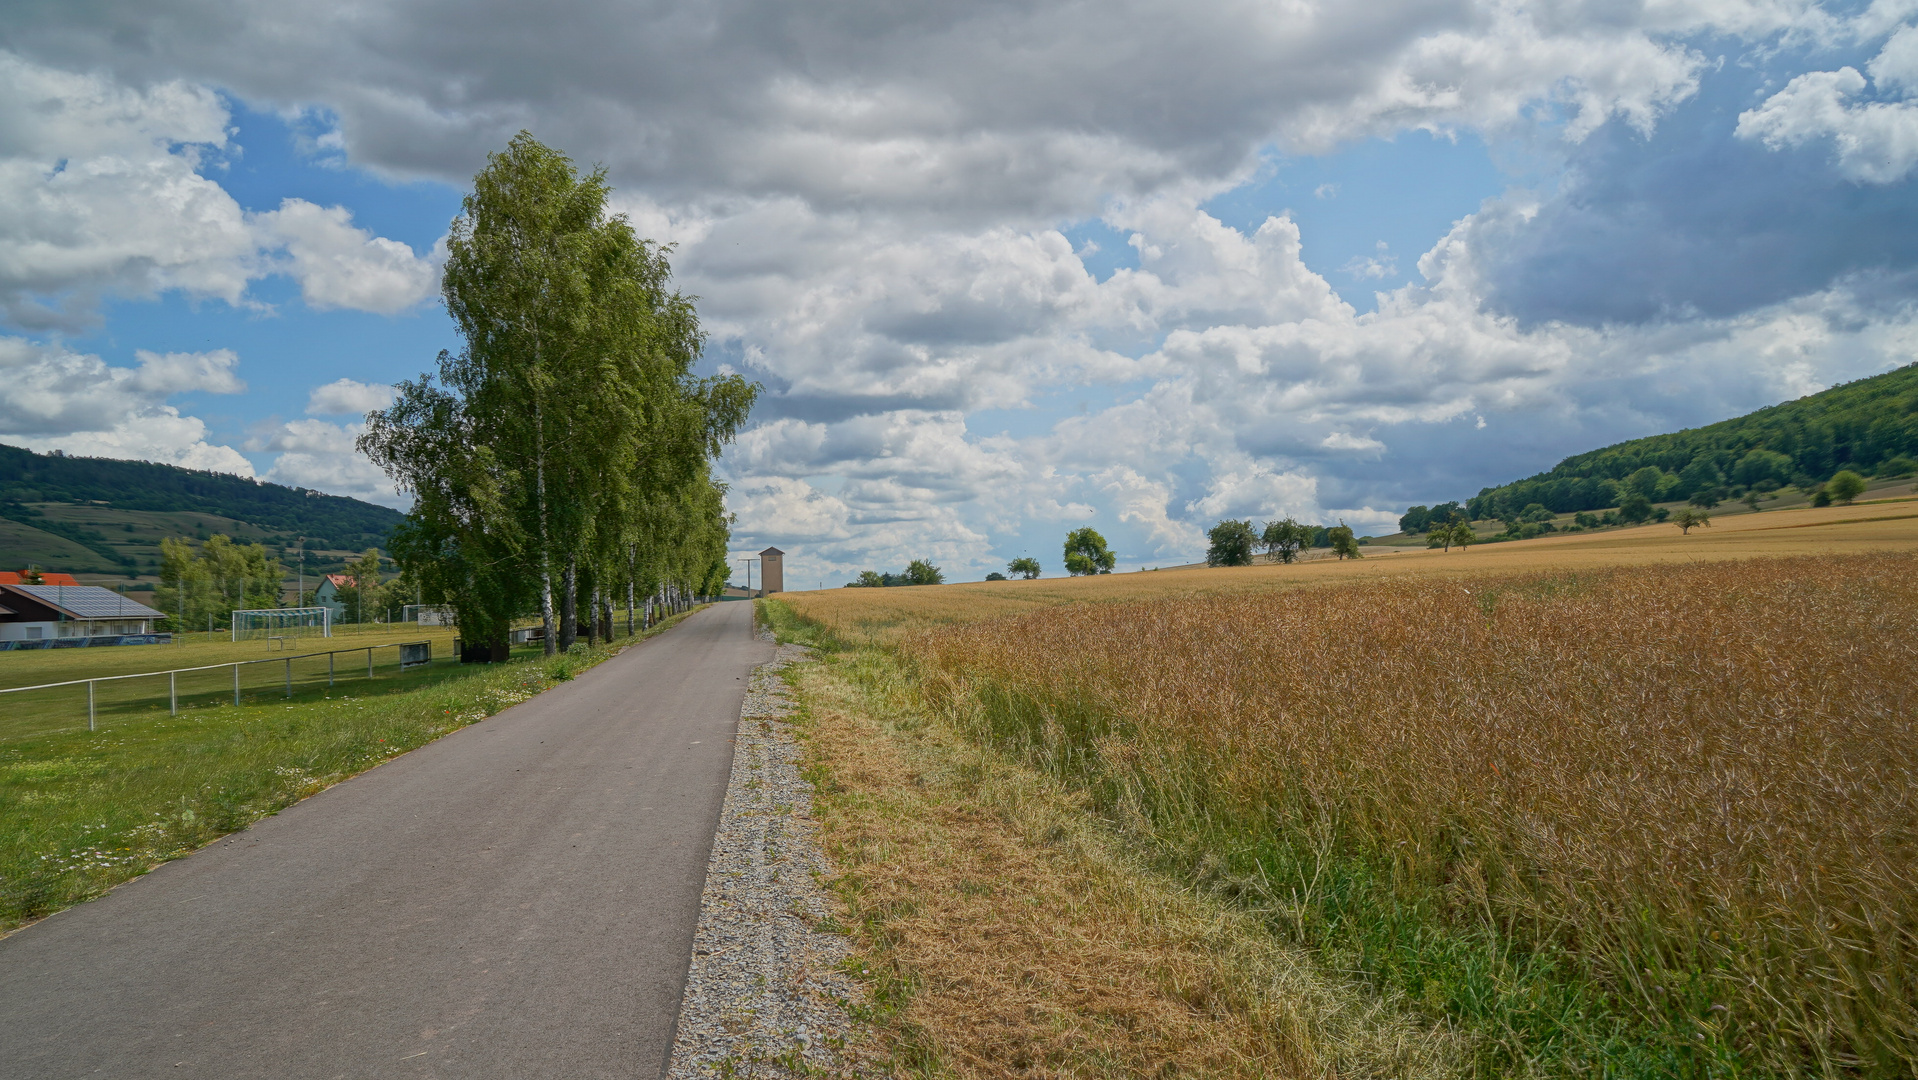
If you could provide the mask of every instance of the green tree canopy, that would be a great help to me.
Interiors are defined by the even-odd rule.
[[[1840,470],[1827,481],[1825,488],[1832,498],[1843,504],[1849,504],[1866,490],[1866,482],[1862,476],[1850,470]]]
[[[943,571],[926,560],[918,559],[910,562],[904,574],[907,585],[935,585],[944,583]]]
[[[1341,560],[1349,558],[1355,559],[1362,557],[1357,540],[1352,530],[1341,521],[1339,525],[1328,530],[1330,545],[1336,556]]]
[[[1281,563],[1289,564],[1295,561],[1301,551],[1311,543],[1316,530],[1311,526],[1303,525],[1288,516],[1277,521],[1268,522],[1260,537],[1260,543],[1271,554],[1278,558]]]
[[[1252,564],[1256,546],[1261,543],[1261,535],[1253,527],[1251,521],[1227,519],[1219,522],[1207,533],[1209,544],[1206,563],[1211,566],[1244,566]]]
[[[1709,515],[1702,511],[1686,507],[1679,510],[1670,517],[1670,522],[1680,528],[1682,534],[1688,534],[1691,528],[1711,525]]]
[[[1728,493],[1723,487],[1713,484],[1693,491],[1688,501],[1691,506],[1704,510],[1709,510],[1715,508],[1721,503]]]
[[[1036,558],[1022,556],[1008,562],[1007,573],[1028,580],[1037,579],[1041,574],[1041,567]]]
[[[1110,573],[1116,564],[1116,556],[1109,551],[1102,535],[1089,526],[1074,531],[1068,535],[1064,544],[1064,563],[1068,572],[1074,576],[1080,576]]]
[[[161,581],[155,592],[153,607],[166,613],[175,631],[208,627],[228,628],[233,610],[281,607],[280,587],[284,574],[281,564],[260,544],[237,544],[224,534],[214,534],[197,548],[184,539],[166,538],[161,541]]]
[[[381,617],[386,599],[386,589],[383,583],[381,556],[377,549],[369,548],[346,564],[343,575],[348,581],[337,589],[337,600],[343,605],[344,613],[338,621],[346,623],[372,623]]]
[[[449,233],[443,291],[464,347],[440,355],[437,375],[402,383],[392,407],[369,414],[359,448],[415,496],[415,508],[392,544],[401,564],[458,608],[462,630],[503,650],[506,630],[531,599],[546,626],[548,651],[567,645],[577,625],[610,627],[612,599],[623,591],[629,614],[638,595],[677,603],[723,580],[730,521],[710,461],[744,422],[758,389],[737,376],[701,379],[691,374],[704,340],[690,299],[670,291],[666,250],[637,236],[624,216],[608,215],[604,170],[581,174],[566,157],[522,132],[479,173]]]
[[[1862,475],[1881,475],[1888,462],[1918,455],[1918,364],[1914,364],[1704,427],[1627,441],[1566,458],[1548,472],[1482,491],[1472,500],[1472,518],[1504,518],[1530,502],[1539,502],[1559,513],[1618,507],[1634,479],[1649,502],[1686,498],[1701,486],[1717,486],[1727,480],[1747,487],[1796,485],[1812,496],[1823,480],[1844,469]],[[1659,469],[1654,485],[1645,469]]]

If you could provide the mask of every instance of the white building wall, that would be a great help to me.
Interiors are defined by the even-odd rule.
[[[0,622],[0,641],[15,640],[42,640],[96,636],[141,635],[152,633],[150,620],[113,619],[109,620],[73,620],[62,622]]]

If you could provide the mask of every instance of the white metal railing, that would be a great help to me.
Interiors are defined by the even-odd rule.
[[[131,674],[105,676],[20,687],[0,688],[0,695],[86,685],[88,730],[97,731],[95,683],[99,683],[168,676],[169,715],[178,716],[178,677],[183,674],[232,668],[233,674],[233,704],[241,705],[242,684],[241,667],[263,664],[283,664],[285,673],[285,697],[291,699],[293,690],[293,661],[327,656],[327,687],[333,687],[337,676],[335,656],[345,653],[366,653],[366,678],[375,678],[374,652],[378,649],[399,648],[399,671],[432,664],[432,643],[424,641],[391,643],[257,660],[250,660]]]

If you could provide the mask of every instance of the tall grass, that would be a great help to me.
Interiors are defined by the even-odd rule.
[[[1918,556],[1869,554],[1445,581],[1401,579],[1274,593],[1067,606],[906,636],[930,695],[970,729],[1082,786],[1107,813],[1151,840],[1165,859],[1260,910],[1300,942],[1476,1033],[1479,1072],[1659,1076],[1829,1075],[1910,1076],[1918,1066]]]

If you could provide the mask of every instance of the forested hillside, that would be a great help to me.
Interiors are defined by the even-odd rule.
[[[1632,440],[1567,458],[1550,471],[1503,486],[1484,489],[1468,503],[1473,519],[1508,518],[1535,502],[1558,514],[1617,506],[1625,489],[1650,489],[1643,493],[1656,501],[1683,499],[1702,488],[1731,484],[1747,487],[1810,486],[1845,468],[1868,476],[1912,471],[1918,452],[1918,363],[1704,427]]]
[[[357,550],[385,544],[390,530],[403,519],[398,511],[360,501],[234,476],[147,462],[39,454],[0,444],[0,520],[14,522],[0,533],[6,540],[0,559],[63,564],[52,568],[100,571],[144,569],[157,558],[157,537],[145,533],[192,535],[200,529],[199,514],[246,524],[247,530],[232,529],[226,521],[206,522],[214,529],[287,545],[304,535],[308,550]],[[160,519],[157,514],[190,516]]]

